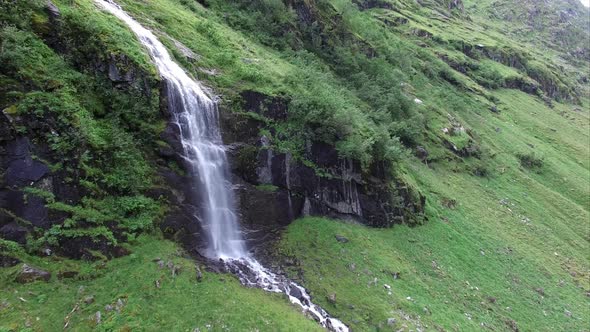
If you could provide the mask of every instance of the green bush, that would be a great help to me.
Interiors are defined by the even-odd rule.
[[[543,168],[544,164],[544,160],[542,156],[540,156],[535,153],[519,153],[521,154],[517,154],[517,158],[519,159],[521,166],[525,168],[539,171],[539,170]]]

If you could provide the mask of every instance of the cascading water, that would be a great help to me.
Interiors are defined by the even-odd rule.
[[[312,303],[310,297],[304,288],[282,276],[273,273],[264,267],[248,253],[238,226],[234,197],[229,178],[228,164],[219,129],[216,103],[204,92],[203,88],[184,71],[171,57],[166,49],[153,33],[143,27],[111,0],[95,0],[98,5],[127,24],[147,50],[162,77],[168,85],[168,99],[175,123],[179,128],[186,161],[196,185],[202,194],[202,225],[208,235],[209,244],[206,255],[212,259],[221,259],[229,270],[238,276],[243,284],[253,287],[257,287],[273,292],[281,292],[287,294],[291,302],[300,306],[324,327],[334,331],[349,331],[341,321],[331,317],[320,307]]]

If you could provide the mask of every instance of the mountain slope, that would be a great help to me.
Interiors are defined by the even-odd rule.
[[[285,194],[297,201],[299,193],[324,195],[321,187],[310,193],[293,188],[301,179],[289,178],[288,162],[266,165],[266,153],[304,165],[321,184],[349,176],[381,198],[370,211],[384,210],[387,221],[350,214],[336,203],[320,214],[347,217],[356,221],[307,218],[290,223],[278,239],[255,249],[261,258],[310,289],[315,301],[355,330],[584,330],[590,322],[589,301],[590,133],[588,45],[588,10],[573,1],[507,1],[287,0],[222,1],[218,0],[120,0],[124,9],[157,34],[179,63],[220,96],[224,135],[231,148],[235,179],[241,194],[243,227],[272,239],[294,217],[267,221],[281,214],[268,212]],[[233,276],[206,272],[200,284],[186,253],[195,256],[195,233],[182,211],[184,172],[172,149],[162,88],[148,57],[131,32],[88,0],[35,1],[2,4],[0,90],[4,180],[1,196],[2,257],[13,257],[52,271],[75,270],[79,276],[21,286],[12,281],[20,266],[1,269],[0,330],[49,330],[61,328],[66,316],[75,330],[146,328],[237,330],[308,330],[317,327],[280,297],[240,287]],[[178,278],[150,261],[159,257],[183,266]],[[12,176],[22,160],[43,173],[40,177]],[[135,276],[122,291],[105,291],[129,274]],[[121,313],[102,309],[119,298],[128,303]],[[91,293],[96,299],[69,314],[75,304]],[[161,238],[160,233],[184,243],[184,249]],[[261,180],[260,170],[269,167],[271,180]],[[335,165],[354,165],[352,176]],[[55,253],[50,257],[34,257],[48,248]],[[91,318],[99,309],[104,317],[100,324]],[[361,223],[384,226],[401,223],[390,228],[369,228]],[[275,181],[275,172],[287,174],[287,180]],[[325,146],[325,154],[313,155],[316,146]],[[60,256],[88,259],[84,262],[65,260]],[[336,235],[349,239],[346,243],[336,241]],[[131,250],[129,257],[113,258]]]

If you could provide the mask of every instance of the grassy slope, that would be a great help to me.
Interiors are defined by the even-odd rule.
[[[261,290],[244,288],[234,276],[204,272],[201,283],[196,280],[195,263],[184,255],[177,245],[153,236],[142,236],[133,245],[133,255],[106,262],[89,263],[77,261],[43,259],[24,255],[22,259],[33,265],[53,272],[53,279],[48,283],[41,282],[25,285],[13,283],[11,272],[17,268],[3,269],[0,281],[0,331],[31,331],[62,331],[67,315],[79,304],[79,308],[70,317],[68,330],[77,331],[93,330],[97,325],[92,319],[97,311],[101,311],[101,324],[97,326],[100,331],[192,331],[196,329],[218,331],[246,331],[276,329],[287,331],[308,330],[320,330],[314,322],[307,319],[279,295],[265,293]],[[179,275],[173,278],[168,268],[160,269],[153,259],[160,258],[166,262],[170,261],[181,268]],[[57,271],[82,271],[77,279],[56,279]],[[126,304],[119,312],[105,310],[106,305],[115,305],[119,298]],[[94,296],[94,303],[86,304],[83,300],[88,296]],[[158,279],[162,288],[154,286]]]
[[[327,309],[342,316],[345,321],[362,330],[385,324],[388,317],[397,317],[400,325],[414,326],[420,323],[431,328],[441,327],[447,330],[476,330],[482,323],[496,330],[511,330],[508,322],[515,321],[522,331],[582,331],[589,325],[588,239],[589,202],[590,184],[588,176],[588,112],[576,113],[569,106],[559,105],[556,112],[526,94],[512,91],[497,91],[495,95],[508,107],[497,117],[488,112],[481,114],[464,114],[468,124],[480,132],[495,155],[489,166],[494,172],[489,178],[477,178],[462,172],[462,165],[442,164],[428,166],[415,162],[405,162],[407,176],[413,178],[427,196],[429,223],[417,228],[398,227],[388,230],[376,230],[354,225],[314,218],[301,220],[290,226],[279,247],[280,252],[299,258],[306,285]],[[526,143],[534,144],[536,151],[544,156],[544,166],[538,173],[523,169],[514,155],[529,148]],[[324,297],[335,292],[338,300],[335,306],[328,304]],[[350,243],[342,244],[334,240],[335,233],[350,238]],[[445,207],[443,203],[452,199],[458,203],[454,208]],[[401,279],[394,280],[389,272],[401,272]],[[383,283],[391,286],[392,295],[388,295]],[[378,277],[377,286],[368,284]],[[409,315],[413,318],[406,322],[403,315]],[[347,304],[355,304],[352,311]],[[354,262],[356,269],[349,269]]]
[[[429,127],[425,144],[436,162],[425,165],[412,158],[401,163],[407,181],[416,185],[427,197],[429,223],[418,228],[396,227],[385,231],[318,219],[304,219],[291,225],[278,248],[281,253],[295,256],[301,263],[304,285],[311,289],[317,300],[355,329],[368,330],[386,326],[387,317],[398,317],[398,325],[440,327],[449,330],[476,330],[483,323],[498,330],[508,330],[513,319],[521,330],[581,330],[588,325],[588,239],[589,197],[588,104],[581,113],[572,111],[575,106],[558,104],[551,110],[539,99],[514,90],[486,90],[469,77],[455,73],[464,87],[456,88],[418,73],[410,82],[414,93],[425,102],[421,109]],[[106,268],[91,280],[17,286],[9,280],[9,270],[3,270],[1,297],[12,305],[0,310],[0,325],[8,329],[23,329],[27,316],[38,330],[56,330],[81,295],[77,295],[79,285],[87,286],[85,294],[95,294],[96,302],[74,315],[71,323],[80,330],[92,327],[87,318],[97,310],[102,310],[104,327],[136,327],[181,330],[212,324],[217,330],[223,323],[232,330],[262,329],[307,330],[316,327],[289,307],[286,300],[259,291],[240,288],[235,278],[207,274],[204,283],[195,283],[191,262],[176,255],[176,246],[148,236],[134,245],[135,255],[106,263]],[[346,96],[362,109],[363,105],[340,78],[325,74],[315,65],[256,43],[248,34],[231,29],[217,16],[190,1],[174,0],[135,1],[125,0],[120,2],[145,25],[172,36],[202,56],[195,64],[184,60],[180,54],[175,54],[188,69],[226,95],[241,89],[252,88],[272,94],[287,92],[303,94],[319,86],[306,87],[304,76],[317,76],[326,90]],[[418,15],[408,10],[413,23],[399,30],[409,41],[422,42],[410,32],[412,27],[426,29],[445,40],[466,39],[473,43],[501,44],[502,33],[477,30],[476,24],[429,20],[429,14]],[[485,153],[485,159],[459,159],[436,143],[443,126],[448,126],[447,113],[475,131]],[[153,284],[163,274],[151,260],[155,257],[172,257],[186,269],[174,280],[167,276],[160,291]],[[365,35],[375,26],[371,18],[380,11],[353,14],[350,27]],[[95,265],[77,262],[57,263],[31,257],[26,260],[55,271],[67,263],[94,275]],[[516,154],[542,155],[545,165],[538,172],[521,168]],[[130,300],[121,315],[107,314],[100,308],[125,296]],[[462,54],[445,45],[431,44],[428,50],[461,58]],[[469,171],[474,167],[485,167],[490,175],[486,178],[473,177]],[[496,98],[501,114],[489,113],[489,94]],[[518,75],[514,70],[490,61],[505,76]],[[348,244],[338,244],[332,235],[343,234],[351,240]],[[203,74],[198,68],[220,69],[220,75]],[[336,305],[328,304],[325,296],[336,292]],[[401,279],[395,280],[383,271],[401,272]],[[456,200],[457,208],[442,207],[448,200]],[[88,11],[90,0],[76,0]],[[15,289],[23,296],[28,302],[19,302]],[[339,9],[348,1],[333,1]],[[393,286],[389,296],[383,283]],[[377,277],[377,286],[366,286]],[[406,71],[414,71],[410,59]],[[124,284],[121,289],[112,289],[114,284]],[[540,295],[536,288],[543,288],[545,296]],[[162,38],[168,46],[172,41]],[[347,266],[355,264],[354,272]]]

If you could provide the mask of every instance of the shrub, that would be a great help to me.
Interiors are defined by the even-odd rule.
[[[534,153],[520,153],[516,155],[519,160],[521,165],[521,166],[528,169],[539,170],[544,166],[544,162],[543,157],[540,156]]]

